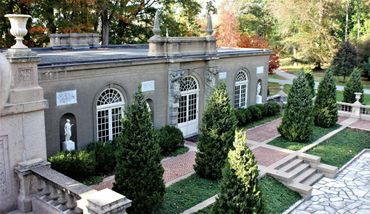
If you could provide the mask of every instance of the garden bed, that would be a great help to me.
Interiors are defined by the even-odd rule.
[[[275,139],[268,143],[268,144],[273,145],[278,147],[287,149],[295,151],[297,151],[310,144],[319,139],[319,138],[340,127],[340,125],[336,125],[330,128],[324,128],[316,126],[314,126],[313,130],[313,134],[308,142],[293,142],[281,136]]]
[[[272,121],[281,117],[283,115],[279,113],[278,115],[267,117],[262,119],[258,121],[253,122],[243,127],[243,128],[248,129],[253,128],[257,126],[259,126]]]
[[[259,182],[265,206],[265,213],[268,214],[282,213],[299,200],[301,199],[299,194],[289,189],[282,184],[278,181],[273,178],[269,177],[262,177]],[[205,208],[195,213],[197,214],[207,214],[211,213],[212,205]]]
[[[341,167],[349,161],[361,151],[366,148],[370,148],[370,132],[362,131],[351,129],[345,129],[337,134],[331,138],[323,142],[317,146],[307,152],[308,153],[314,155],[320,156],[323,163],[339,167]]]

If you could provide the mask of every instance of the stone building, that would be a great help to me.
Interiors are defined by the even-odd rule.
[[[154,35],[149,41],[149,45],[135,45],[113,46],[106,48],[86,48],[87,44],[81,44],[82,49],[78,49],[78,43],[85,40],[81,39],[70,42],[53,42],[53,47],[47,49],[35,50],[41,59],[38,65],[40,86],[44,89],[45,97],[49,102],[49,108],[45,110],[45,118],[48,156],[61,150],[64,139],[64,126],[66,119],[70,119],[72,126],[72,140],[76,143],[76,147],[80,148],[92,142],[113,140],[120,132],[120,120],[134,93],[140,84],[152,113],[154,125],[157,128],[167,124],[178,126],[186,137],[197,134],[207,98],[218,81],[225,81],[232,101],[232,105],[239,109],[266,100],[267,88],[269,50],[255,49],[217,48],[216,41],[212,35],[212,28],[210,23],[208,29],[208,37],[160,37],[157,24],[153,29]],[[53,35],[53,40],[60,41],[64,40],[68,41],[68,35]]]

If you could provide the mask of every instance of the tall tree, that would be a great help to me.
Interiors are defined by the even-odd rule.
[[[122,131],[117,141],[118,145],[117,164],[115,171],[115,181],[113,189],[132,200],[132,206],[128,210],[129,213],[150,213],[162,202],[165,190],[163,179],[163,168],[160,162],[161,161],[160,148],[158,143],[154,137],[154,130],[150,113],[140,87],[134,96],[133,103],[126,109],[122,124]]]
[[[292,141],[303,142],[309,140],[313,132],[313,122],[314,124],[313,115],[312,94],[307,82],[305,78],[304,72],[301,72],[297,78],[293,80],[293,85],[289,93],[285,110],[281,125],[278,128],[279,133],[284,137]]]
[[[338,75],[343,76],[343,81],[345,81],[346,76],[350,75],[355,67],[357,66],[357,51],[355,47],[348,41],[343,42],[340,47],[336,53],[333,59],[331,66],[335,75]]]
[[[236,135],[234,145],[235,149],[231,150],[228,154],[227,162],[223,170],[220,193],[212,209],[212,213],[217,214],[222,214],[226,213],[233,214],[242,214],[263,213],[263,209],[262,194],[258,187],[258,167],[253,154],[246,144],[245,132],[240,130]]]
[[[221,10],[218,16],[218,18],[220,21],[219,25],[216,27],[216,31],[215,38],[216,36],[218,46],[225,47],[237,47],[240,36],[239,24],[236,18],[232,12],[231,11]]]
[[[227,92],[225,83],[221,83],[217,85],[207,103],[206,109],[203,115],[200,132],[198,147],[198,152],[196,153],[195,168],[196,173],[205,178],[217,179],[221,177],[221,172],[225,162],[228,152],[233,146],[235,131],[237,122],[232,108],[230,104],[230,99]]]
[[[320,83],[318,88],[318,92],[315,100],[314,109],[314,117],[315,115],[314,121],[316,125],[325,128],[333,126],[337,123],[338,117],[338,112],[336,100],[336,86],[331,69],[326,69],[325,75],[323,79]]]

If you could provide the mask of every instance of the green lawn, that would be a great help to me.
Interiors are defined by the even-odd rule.
[[[321,162],[339,167],[343,166],[346,163],[350,160],[357,154],[361,151],[366,148],[370,148],[370,132],[361,131],[350,129],[345,129],[326,141],[323,142],[319,145],[308,151],[309,154],[316,155],[321,157]]]
[[[195,174],[166,188],[166,192],[164,197],[164,201],[159,209],[153,213],[160,214],[175,214],[180,213],[209,198],[215,195],[219,192],[219,184],[217,181],[213,181],[206,179],[201,178]]]
[[[271,96],[277,94],[280,90],[280,84],[271,82],[268,82],[269,96]],[[292,85],[286,84],[285,83],[283,90],[284,92],[288,94],[290,90],[291,86]]]
[[[287,79],[283,77],[276,74],[270,74],[269,72],[268,77],[270,79],[274,79],[285,80]]]
[[[282,213],[299,200],[301,199],[299,194],[289,189],[282,184],[278,181],[273,178],[269,177],[263,177],[260,181],[260,190],[261,190],[265,206],[265,214],[277,214]],[[212,205],[200,211],[196,212],[196,214],[207,214],[211,213]]]
[[[295,151],[299,150],[308,145],[312,143],[321,137],[338,128],[339,128],[339,125],[335,125],[334,127],[328,128],[324,128],[316,126],[314,126],[313,133],[310,140],[306,142],[293,142],[288,140],[281,136],[277,138],[270,142],[269,143],[269,144],[283,148],[284,148]]]

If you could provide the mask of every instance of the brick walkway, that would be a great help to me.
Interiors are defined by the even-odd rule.
[[[257,161],[259,165],[266,166],[266,167],[269,166],[279,160],[289,155],[288,153],[283,152],[272,149],[267,148],[263,147],[258,147],[252,150],[252,151],[255,156],[256,160]]]
[[[247,130],[247,139],[250,140],[258,142],[263,142],[272,138],[275,137],[279,136],[279,134],[277,130],[277,128],[280,124],[281,123],[281,119],[279,118],[263,125],[250,129]]]
[[[360,120],[350,125],[350,128],[354,128],[363,130],[370,131],[370,121]]]

